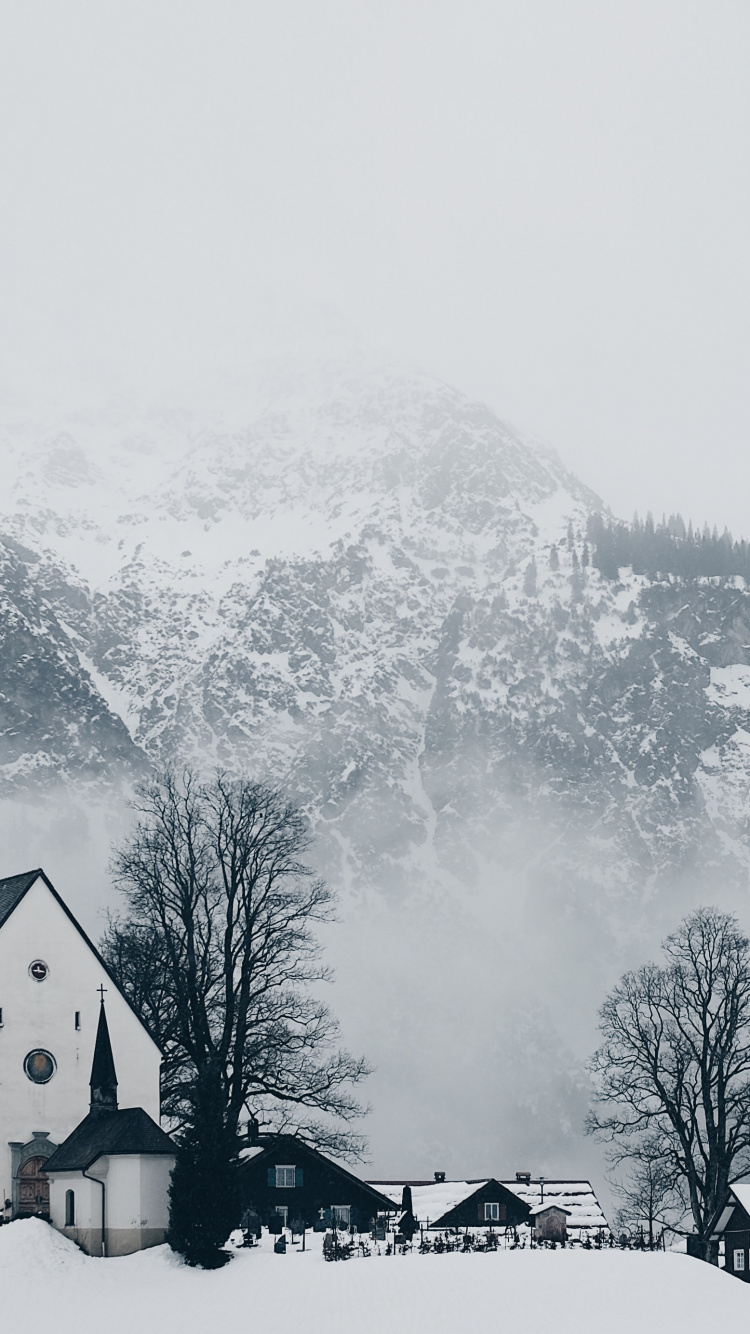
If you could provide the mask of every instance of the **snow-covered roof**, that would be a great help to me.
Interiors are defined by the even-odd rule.
[[[264,1151],[265,1145],[258,1144],[256,1145],[248,1146],[240,1150],[239,1157],[242,1161],[248,1161],[254,1158]]]
[[[563,1209],[569,1214],[568,1231],[579,1229],[608,1229],[607,1221],[590,1182],[586,1180],[570,1181],[545,1180],[543,1184],[534,1180],[530,1182],[506,1181],[502,1183],[528,1205],[533,1213],[541,1206],[547,1207],[554,1204]]]
[[[384,1194],[394,1200],[394,1206],[400,1209],[404,1184],[409,1184],[411,1189],[413,1213],[419,1222],[425,1224],[441,1217],[477,1191],[489,1178],[471,1181],[450,1181],[429,1183],[393,1182],[369,1182]]]
[[[546,1201],[537,1205],[530,1209],[530,1215],[535,1216],[553,1209],[563,1213],[569,1216],[571,1211],[554,1202],[550,1202]]]
[[[734,1195],[744,1210],[750,1214],[750,1183],[745,1182],[736,1183],[731,1186],[731,1190]]]
[[[568,1216],[568,1231],[608,1229],[608,1223],[590,1182],[586,1180],[563,1181],[551,1180],[529,1182],[498,1179],[499,1183],[528,1205],[532,1213],[554,1205],[564,1210]],[[466,1199],[493,1178],[439,1182],[397,1181],[373,1181],[369,1183],[394,1201],[394,1209],[400,1209],[404,1184],[411,1187],[414,1216],[423,1224],[441,1217]]]

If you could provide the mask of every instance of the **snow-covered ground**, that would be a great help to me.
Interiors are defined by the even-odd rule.
[[[187,1269],[164,1247],[122,1259],[91,1259],[45,1224],[31,1219],[0,1228],[0,1293],[4,1329],[23,1327],[32,1309],[34,1323],[63,1334],[172,1334],[203,1334],[207,1330],[270,1331],[276,1334],[303,1329],[309,1334],[447,1334],[462,1334],[465,1330],[512,1328],[516,1334],[534,1334],[550,1329],[560,1334],[701,1334],[708,1329],[744,1326],[750,1316],[750,1286],[681,1254],[562,1251],[380,1256],[332,1264],[323,1262],[318,1235],[307,1252],[289,1248],[285,1256],[274,1255],[267,1237],[260,1248],[239,1252],[228,1268],[212,1273]]]

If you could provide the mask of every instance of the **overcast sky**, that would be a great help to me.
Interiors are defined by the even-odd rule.
[[[43,381],[53,365],[74,376],[82,366],[102,376],[115,364],[134,375],[230,350],[246,339],[261,288],[331,302],[363,336],[485,398],[508,419],[545,438],[619,512],[673,509],[750,534],[749,209],[750,6],[746,0],[645,0],[156,0],[0,0],[0,340],[7,376]]]

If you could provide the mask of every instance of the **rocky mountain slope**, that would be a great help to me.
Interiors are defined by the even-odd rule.
[[[51,777],[112,779],[175,756],[272,773],[290,783],[318,824],[329,864],[345,879],[399,883],[443,868],[468,880],[499,834],[523,810],[554,830],[555,855],[582,831],[608,884],[643,882],[701,862],[743,879],[748,868],[742,802],[750,686],[748,600],[740,580],[648,581],[625,572],[613,583],[586,564],[585,518],[600,503],[551,456],[517,437],[486,409],[437,382],[393,368],[356,362],[286,373],[271,365],[255,378],[250,418],[240,426],[119,408],[50,433],[23,421],[7,423],[2,448],[12,478],[2,522],[3,662],[2,782],[10,790]]]
[[[583,1011],[589,1024],[613,970],[697,899],[744,902],[750,858],[746,794],[750,777],[750,595],[741,579],[605,578],[590,564],[585,524],[600,503],[551,453],[521,438],[487,409],[427,376],[354,357],[307,367],[268,362],[222,396],[222,410],[163,412],[124,402],[44,421],[6,408],[0,446],[6,475],[0,549],[2,683],[0,695],[0,780],[4,794],[36,798],[61,782],[82,791],[119,793],[151,765],[177,758],[265,775],[288,786],[315,823],[319,866],[349,894],[341,984],[354,1005],[361,977],[365,917],[382,965],[367,976],[380,995],[409,981],[425,996],[466,1074],[488,1049],[485,1026],[467,1042],[464,1009],[445,1002],[445,977],[479,1005],[514,1006],[533,972],[539,1023],[517,1014],[496,1065],[516,1069],[513,1117],[551,1115],[550,1144],[579,1105],[581,1084],[544,1016],[554,1006],[558,1031],[570,1038]],[[420,1024],[399,1012],[400,1055],[413,1075],[424,1042]],[[369,1051],[389,1044],[372,1020]],[[557,1100],[540,1092],[553,1080]],[[431,1143],[442,1143],[438,1116]]]

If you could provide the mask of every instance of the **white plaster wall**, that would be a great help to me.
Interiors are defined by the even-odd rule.
[[[93,1227],[99,1228],[101,1224],[101,1188],[78,1173],[63,1173],[51,1179],[50,1186],[50,1214],[53,1225],[61,1231],[65,1225],[65,1198],[68,1188],[75,1192],[75,1227],[84,1231]]]
[[[42,880],[37,880],[0,930],[0,1003],[3,1013],[3,1026],[0,1030],[0,1187],[4,1198],[11,1195],[11,1162],[8,1141],[29,1142],[33,1130],[47,1130],[53,1143],[60,1144],[89,1111],[89,1083],[99,1011],[98,986],[105,985],[107,1016],[118,1080],[119,1107],[141,1106],[159,1123],[159,1050]],[[22,1062],[29,1051],[38,1047],[51,1051],[58,1068],[48,1085],[34,1085],[25,1075]],[[40,957],[49,967],[48,978],[39,984],[28,973],[29,964]],[[75,1011],[81,1011],[81,1030],[74,1030]]]
[[[110,1159],[107,1180],[107,1227],[114,1229],[149,1228],[166,1228],[168,1224],[168,1191],[170,1174],[174,1164],[174,1158],[151,1155],[113,1155]],[[92,1174],[99,1175],[96,1165],[90,1169]]]
[[[168,1189],[175,1160],[173,1156],[143,1155],[113,1155],[100,1158],[88,1170],[90,1176],[102,1179],[106,1182],[105,1220],[107,1229],[167,1228],[169,1210]],[[50,1182],[50,1212],[53,1225],[62,1230],[65,1225],[65,1196],[68,1189],[75,1191],[75,1226],[79,1229],[99,1228],[101,1224],[101,1188],[79,1172],[58,1173]]]
[[[107,1179],[106,1223],[108,1228],[123,1229],[137,1228],[141,1226],[141,1200],[140,1155],[113,1155],[109,1160],[109,1169]],[[98,1175],[95,1167],[90,1170]]]
[[[147,1218],[149,1227],[167,1229],[169,1224],[169,1190],[171,1175],[175,1165],[175,1157],[145,1156],[141,1160],[141,1205],[142,1217]]]

